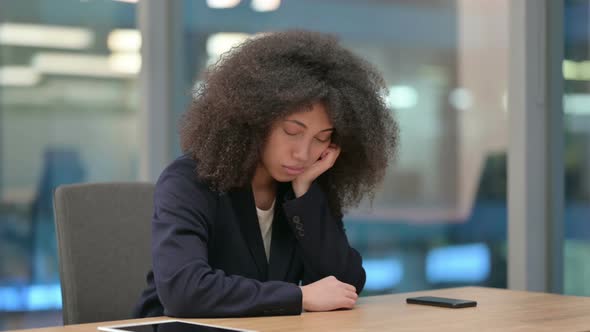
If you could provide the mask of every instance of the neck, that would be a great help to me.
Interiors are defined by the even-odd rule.
[[[277,183],[263,166],[259,165],[257,168],[251,183],[255,201],[256,206],[261,209],[266,210],[270,208],[275,198],[276,194]]]

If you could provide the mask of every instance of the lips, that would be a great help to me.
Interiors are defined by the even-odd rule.
[[[284,170],[290,175],[298,175],[304,172],[304,168],[300,167],[295,167],[283,166]]]

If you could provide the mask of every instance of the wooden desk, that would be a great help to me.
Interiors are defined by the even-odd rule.
[[[300,316],[285,316],[227,319],[195,319],[191,321],[262,331],[317,331],[321,332],[340,331],[475,331],[590,331],[590,298],[475,287],[466,287],[361,298],[354,310],[317,313],[304,313]],[[450,309],[406,304],[405,299],[409,296],[428,295],[476,300],[478,304],[476,308]],[[133,320],[76,325],[28,330],[38,332],[96,332],[98,326],[121,324],[129,322],[144,322],[157,319],[141,319]]]

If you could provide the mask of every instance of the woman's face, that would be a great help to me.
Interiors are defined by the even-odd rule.
[[[320,158],[321,153],[326,150],[331,142],[331,137],[334,129],[325,107],[322,103],[313,103],[311,107],[292,114],[273,124],[262,153],[262,165],[273,179],[280,182],[290,182]]]

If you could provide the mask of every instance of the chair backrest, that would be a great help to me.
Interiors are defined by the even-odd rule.
[[[145,274],[151,266],[151,218],[153,211],[153,201],[154,185],[147,183],[101,183],[97,184],[80,184],[59,186],[55,192],[54,201],[63,307],[64,324],[74,324],[131,318],[134,307],[145,284]]]

